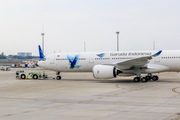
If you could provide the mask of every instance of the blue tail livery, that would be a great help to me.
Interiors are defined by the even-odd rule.
[[[21,57],[21,61],[24,62],[22,59]]]
[[[39,51],[40,61],[45,57],[42,50],[40,45],[37,47],[39,47]]]

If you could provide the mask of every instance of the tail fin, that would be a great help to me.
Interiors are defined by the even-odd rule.
[[[40,45],[38,46],[39,48],[39,52],[40,60],[41,60],[45,57],[42,50]]]
[[[22,59],[21,57],[21,61],[24,62]]]

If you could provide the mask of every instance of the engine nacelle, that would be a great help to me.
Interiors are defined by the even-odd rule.
[[[94,78],[99,79],[108,79],[116,77],[119,73],[123,73],[121,71],[116,69],[114,66],[102,65],[95,65],[93,68],[93,74]]]

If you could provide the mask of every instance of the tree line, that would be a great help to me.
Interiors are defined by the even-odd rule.
[[[25,56],[11,55],[7,55],[9,56],[3,55],[1,53],[0,58],[1,59],[39,59],[41,57],[37,56]]]

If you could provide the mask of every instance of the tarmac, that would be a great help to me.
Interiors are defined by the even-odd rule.
[[[0,120],[118,120],[180,120],[180,73],[162,73],[158,74],[160,79],[154,82],[152,81],[145,83],[134,83],[132,79],[135,77],[118,77],[114,79],[102,80],[94,79],[92,73],[61,73],[62,80],[56,80],[51,78],[43,80],[38,80],[28,79],[24,80],[20,79],[16,79],[15,74],[16,70],[19,70],[19,68],[12,68],[12,71],[0,71]],[[55,72],[41,69],[42,68],[26,68],[24,72],[33,72],[46,71],[46,74],[49,76],[55,77]]]

